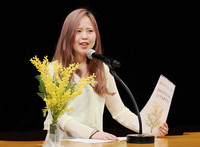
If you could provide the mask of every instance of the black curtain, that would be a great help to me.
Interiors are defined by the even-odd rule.
[[[115,70],[132,91],[141,110],[148,100],[156,84],[160,74],[164,75],[176,85],[176,87],[171,106],[167,122],[171,128],[178,128],[182,131],[191,131],[198,130],[200,122],[198,116],[199,96],[198,92],[199,86],[199,60],[197,52],[197,19],[196,15],[197,9],[195,4],[183,2],[153,2],[119,1],[99,0],[101,1],[85,0],[72,0],[74,1],[43,3],[36,2],[16,3],[4,3],[2,22],[2,58],[1,81],[3,87],[0,106],[1,113],[0,132],[19,131],[42,130],[44,118],[42,115],[42,109],[45,104],[37,95],[38,87],[38,82],[34,77],[37,73],[35,67],[30,63],[29,59],[36,55],[41,59],[47,55],[50,60],[54,53],[56,44],[65,18],[72,10],[81,7],[89,8],[95,15],[98,23],[105,55],[116,59],[122,63],[122,66]],[[114,128],[125,129],[112,119],[106,108],[105,110],[104,123],[104,129]],[[134,112],[133,106],[128,96],[123,88],[117,83],[118,88],[122,99],[125,105]]]

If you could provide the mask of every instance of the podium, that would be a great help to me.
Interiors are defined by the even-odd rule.
[[[182,135],[165,136],[164,138],[155,138],[155,143],[153,144],[132,144],[128,143],[125,141],[114,142],[100,143],[86,143],[67,141],[61,141],[61,146],[64,147],[74,147],[78,146],[85,147],[134,147],[175,147],[179,146],[184,147],[195,147],[200,146],[200,132],[187,132]],[[0,147],[2,146],[11,147],[15,146],[16,147],[25,147],[30,146],[45,147],[46,142],[44,141],[1,141],[0,139]]]

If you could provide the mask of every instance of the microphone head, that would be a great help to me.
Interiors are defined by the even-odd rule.
[[[95,53],[95,50],[91,49],[87,51],[87,56],[89,59],[93,59],[92,54]]]

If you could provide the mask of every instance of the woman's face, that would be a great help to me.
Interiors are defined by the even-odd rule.
[[[82,18],[78,27],[76,31],[75,38],[75,42],[73,46],[73,48],[75,52],[75,57],[76,55],[81,56],[86,56],[86,54],[88,50],[93,48],[95,44],[96,38],[96,34],[93,27],[91,20],[86,16]]]

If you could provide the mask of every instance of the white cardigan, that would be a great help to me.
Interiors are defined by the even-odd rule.
[[[83,93],[70,102],[69,107],[69,108],[73,106],[74,110],[67,112],[58,119],[58,123],[60,127],[59,133],[60,139],[73,138],[89,138],[93,130],[98,130],[103,131],[103,117],[104,107],[106,103],[106,105],[113,118],[116,120],[125,127],[136,132],[138,132],[139,127],[138,126],[138,121],[137,116],[128,109],[123,103],[121,99],[114,79],[112,75],[110,74],[108,66],[104,64],[105,71],[107,82],[108,89],[112,92],[116,92],[115,93],[112,97],[112,95],[108,95],[104,98],[100,97],[93,89],[90,85],[85,86],[83,90]],[[44,130],[48,130],[47,137],[46,135],[46,140],[49,140],[49,128],[51,121],[52,123],[52,118],[50,113],[49,112],[44,123]],[[76,83],[81,78],[76,74],[74,74],[74,79]],[[53,76],[54,69],[53,71],[53,66],[50,66],[50,71]]]

